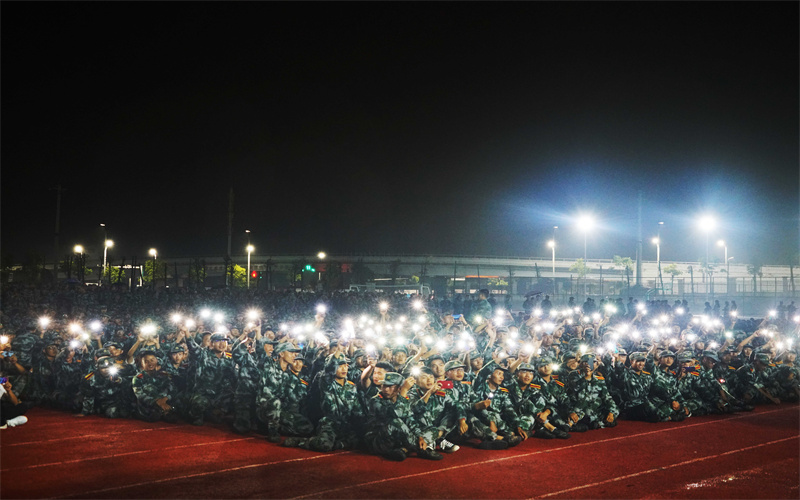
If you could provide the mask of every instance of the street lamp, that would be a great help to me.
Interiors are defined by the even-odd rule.
[[[153,281],[152,285],[153,289],[155,289],[156,283],[156,271],[157,267],[156,265],[157,255],[157,251],[154,247],[149,250],[149,255],[153,257],[152,272],[152,281]]]
[[[548,245],[552,250],[552,265],[553,285],[553,292],[554,298],[556,293],[555,276],[555,240],[550,240],[549,242],[548,240]]]
[[[327,255],[324,251],[320,251],[317,255],[318,259],[323,260],[327,257]],[[318,273],[318,281],[321,281],[321,269]]]
[[[724,253],[726,268],[726,279],[728,279],[728,283],[730,282],[729,279],[730,277],[729,272],[729,268],[728,249],[726,244],[724,240],[718,240],[717,245],[724,248]],[[726,294],[727,292],[727,284],[726,286]]]
[[[78,278],[83,284],[83,258],[84,248],[80,245],[75,245],[73,251],[79,255],[78,268]]]
[[[659,277],[661,276],[660,259],[660,238],[656,237],[652,239],[652,243],[656,245],[657,251],[657,270],[658,268]]]
[[[103,267],[103,276],[105,276],[107,272],[107,257],[108,249],[114,246],[114,244],[113,240],[106,239],[104,243]],[[102,282],[102,277],[101,279],[101,284]],[[109,284],[110,282],[110,277],[109,279]]]
[[[250,276],[251,258],[251,254],[254,250],[254,246],[250,244],[248,244],[246,248],[247,254],[247,287],[249,290],[250,286]]]
[[[698,222],[699,228],[705,232],[706,236],[706,272],[710,274],[709,247],[709,237],[710,233],[716,226],[716,221],[712,216],[707,215],[701,217]],[[707,296],[709,291],[707,290]],[[710,283],[710,278],[709,279],[709,285]]]
[[[594,227],[594,218],[588,215],[584,215],[579,217],[577,222],[579,229],[583,230],[584,236],[584,263],[585,271],[589,270],[588,269],[587,262],[587,237],[588,231]],[[588,272],[584,276],[584,295],[587,295],[587,286],[586,275]]]

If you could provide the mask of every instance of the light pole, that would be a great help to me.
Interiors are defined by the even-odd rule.
[[[149,255],[153,257],[152,270],[152,285],[153,289],[155,289],[156,283],[156,277],[157,267],[156,263],[157,257],[157,251],[154,247],[149,250]]]
[[[246,248],[247,254],[247,287],[249,290],[250,286],[250,276],[251,258],[251,254],[254,250],[254,246],[250,244],[248,244]],[[249,233],[249,229],[247,232]]]
[[[82,284],[83,282],[83,256],[84,248],[80,245],[74,245],[74,253],[79,254],[78,269],[78,277]]]
[[[706,235],[706,271],[709,275],[709,287],[707,287],[706,295],[708,296],[710,290],[711,280],[709,256],[709,239],[710,233],[716,226],[716,222],[714,218],[710,216],[704,216],[699,219],[699,225],[700,229],[704,231]]]
[[[652,243],[656,245],[657,251],[657,267],[659,275],[659,279],[661,274],[660,261],[660,238],[657,237],[652,239]],[[663,288],[663,284],[662,282],[662,286]]]
[[[555,299],[556,292],[555,275],[555,240],[552,240],[548,242],[548,248],[549,246],[552,250],[552,267],[553,285],[553,289],[554,301]]]
[[[578,220],[578,224],[579,228],[583,231],[584,237],[584,273],[584,296],[588,295],[587,288],[586,275],[588,275],[588,267],[587,262],[588,258],[587,249],[587,245],[588,231],[594,227],[594,219],[588,215],[583,215]]]
[[[724,240],[720,240],[717,242],[717,246],[724,247],[724,255],[726,267],[726,275],[727,283],[729,283],[729,270],[728,251],[727,246]],[[726,293],[727,295],[727,290],[728,288],[726,283],[726,285]]]
[[[320,251],[317,255],[318,259],[322,261],[323,260],[327,257],[327,255],[324,251]],[[318,273],[318,282],[321,282],[321,269]]]
[[[104,244],[103,265],[103,274],[104,278],[107,272],[107,257],[108,249],[114,246],[114,244],[113,240],[106,239]],[[110,282],[110,276],[109,278],[109,284]],[[102,282],[102,277],[101,279],[101,284]]]

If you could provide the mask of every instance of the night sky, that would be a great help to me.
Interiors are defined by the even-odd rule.
[[[20,262],[30,249],[52,256],[57,183],[65,187],[61,207],[61,254],[80,242],[97,257],[106,223],[117,255],[146,257],[148,247],[158,247],[160,258],[223,255],[226,249],[228,189],[235,189],[234,254],[243,254],[249,228],[258,254],[385,253],[551,256],[546,244],[557,224],[558,257],[583,257],[583,237],[571,219],[580,212],[592,212],[600,225],[589,235],[588,258],[635,257],[638,191],[643,192],[644,258],[654,260],[657,221],[662,221],[663,260],[697,261],[705,252],[705,235],[695,227],[698,214],[709,212],[720,220],[711,242],[724,238],[737,262],[758,258],[776,264],[799,250],[798,2],[552,3],[76,3],[2,2],[2,251]]]

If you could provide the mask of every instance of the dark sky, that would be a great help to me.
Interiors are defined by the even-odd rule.
[[[144,255],[155,246],[163,258],[225,254],[228,188],[235,188],[234,253],[243,253],[247,228],[260,254],[369,252],[549,256],[546,242],[558,224],[558,258],[583,256],[583,238],[571,218],[583,210],[595,213],[599,227],[590,235],[588,257],[635,256],[638,191],[643,192],[645,258],[656,258],[650,240],[662,220],[663,260],[697,260],[705,251],[705,236],[694,223],[700,213],[714,213],[720,224],[709,238],[723,238],[738,262],[758,257],[776,263],[798,250],[798,134],[798,2],[555,3],[74,3],[2,2],[2,249],[20,261],[29,249],[52,255],[57,183],[66,188],[61,205],[61,242],[64,252],[78,242],[98,256],[104,222],[117,245],[116,256]]]

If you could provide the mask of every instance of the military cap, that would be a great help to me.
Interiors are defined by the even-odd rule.
[[[617,353],[620,355],[626,356],[628,355],[627,351],[623,348],[619,347],[621,348],[618,348]]]
[[[466,368],[466,365],[461,362],[457,360],[453,360],[446,363],[444,368],[446,372],[453,369],[462,368]]]
[[[264,339],[261,341],[265,344],[269,344],[274,346],[279,344],[280,343],[278,340],[272,339]]]
[[[522,363],[517,369],[517,371],[529,371],[534,372],[537,370],[536,369],[532,364],[528,363]]]
[[[381,368],[389,372],[394,370],[394,368],[391,364],[391,363],[385,361],[381,361],[377,363],[376,362],[375,368]]]
[[[94,353],[94,356],[99,359],[103,357],[110,356],[110,351],[106,348],[99,348],[101,349],[97,349]]]
[[[226,334],[222,333],[213,333],[211,337],[211,342],[224,341],[228,342],[228,337]]]
[[[469,352],[469,358],[472,360],[482,357],[480,352],[478,350],[474,350]]]
[[[395,354],[401,352],[408,354],[408,350],[403,346],[399,346],[394,348],[393,347],[392,354]]]
[[[296,352],[294,353],[300,352],[300,349],[296,347],[293,343],[289,342],[285,342],[278,344],[276,348],[274,349],[274,353],[277,354],[284,352]]]
[[[184,346],[180,344],[176,344],[169,350],[170,354],[177,353],[181,353],[186,352],[186,350]]]
[[[552,358],[548,357],[541,357],[537,359],[536,364],[537,367],[540,367],[555,363],[555,362]]]
[[[116,341],[113,341],[105,343],[105,347],[107,348],[114,347],[119,349],[123,349],[124,348],[122,343]]]
[[[743,350],[744,348],[748,348],[752,349],[755,347],[752,344],[748,343],[743,346]]]
[[[659,353],[659,357],[662,358],[667,357],[671,357],[676,358],[676,354],[670,350],[669,349],[665,349]]]
[[[383,385],[388,386],[393,386],[402,384],[404,379],[402,375],[396,372],[390,372],[385,374],[384,378]]]
[[[502,332],[507,332],[509,331],[507,327],[505,326],[500,326],[496,328],[495,327],[495,331],[499,333]]]
[[[718,359],[717,353],[711,350],[706,350],[702,352],[702,357],[707,357],[717,362],[719,362],[719,357]]]
[[[150,348],[146,348],[136,353],[140,360],[142,358],[146,355],[152,355],[158,357],[160,353],[158,353],[156,349]]]
[[[337,347],[338,347],[339,343],[339,340],[337,339],[332,339],[331,341],[330,339],[329,346],[330,348]]]
[[[427,361],[428,365],[429,365],[435,360],[441,360],[444,364],[445,360],[442,355],[438,354],[435,354],[428,358]]]
[[[432,370],[430,368],[426,367],[420,367],[419,370],[421,374],[431,375],[432,376],[434,375]]]
[[[646,359],[646,353],[642,352],[635,352],[631,354],[630,354],[629,358],[633,361],[645,361]]]
[[[761,362],[765,364],[769,364],[770,362],[770,358],[768,354],[766,353],[759,353],[755,355],[755,360]]]
[[[63,341],[59,334],[55,332],[49,332],[44,336],[45,346],[54,345],[60,345]]]
[[[596,358],[595,354],[591,353],[586,353],[581,356],[580,361],[583,362],[594,361]]]
[[[650,340],[645,339],[641,341],[641,345],[644,346],[651,347],[654,343]]]
[[[682,351],[678,356],[678,361],[682,363],[692,361],[694,360],[694,357],[692,353],[688,351]]]
[[[354,359],[360,357],[366,356],[367,352],[361,349],[359,349],[354,352],[353,357]]]
[[[274,327],[271,325],[267,325],[262,329],[265,331],[275,331]]]
[[[576,352],[570,351],[571,352],[566,352],[563,357],[563,360],[566,361],[570,359],[578,359],[578,355]]]

